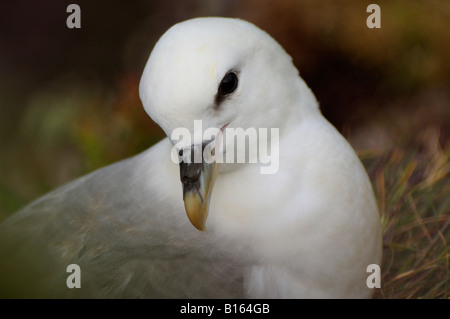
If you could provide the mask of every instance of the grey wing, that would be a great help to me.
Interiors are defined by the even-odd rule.
[[[216,238],[210,234],[197,231],[187,221],[182,209],[181,196],[165,198],[155,190],[149,194],[144,194],[138,176],[134,172],[138,159],[134,158],[102,169],[59,188],[24,208],[0,225],[0,297],[53,298],[176,298],[195,297],[199,298],[244,297],[243,274],[245,263],[236,251],[229,248],[237,246],[230,241]],[[73,263],[80,267],[81,288],[68,288],[66,280],[74,272],[67,269]]]

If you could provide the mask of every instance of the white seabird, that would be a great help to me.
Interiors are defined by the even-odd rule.
[[[0,297],[168,298],[177,297],[210,298],[224,297],[275,298],[368,298],[374,292],[366,286],[368,265],[381,263],[381,236],[379,214],[369,178],[350,145],[321,114],[315,97],[299,75],[288,54],[267,34],[248,22],[229,18],[197,18],[180,23],[169,29],[157,43],[144,70],[140,85],[141,100],[147,112],[170,137],[174,129],[184,127],[193,133],[193,120],[202,120],[203,127],[279,128],[279,171],[274,174],[260,174],[260,164],[223,164],[215,182],[205,165],[181,165],[181,183],[179,165],[171,161],[171,151],[175,142],[167,138],[139,155],[104,168],[76,180],[34,201],[0,225]],[[81,288],[67,288],[68,275],[67,266],[77,264],[81,270]],[[188,152],[206,141],[197,138],[192,145],[182,145],[183,152]]]

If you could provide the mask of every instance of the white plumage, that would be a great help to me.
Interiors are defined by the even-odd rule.
[[[203,126],[220,128],[229,123],[229,128],[279,128],[279,170],[276,174],[262,175],[259,164],[223,164],[214,186],[205,232],[193,228],[184,212],[182,185],[179,166],[171,160],[170,153],[174,143],[167,138],[139,155],[99,170],[57,189],[27,206],[0,225],[0,295],[28,297],[188,297],[313,298],[317,297],[358,298],[370,297],[373,291],[366,286],[367,266],[381,262],[381,236],[379,216],[371,185],[366,172],[349,144],[321,114],[315,97],[300,77],[290,58],[270,36],[251,24],[241,20],[222,18],[198,18],[179,23],[167,31],[155,46],[141,79],[140,94],[145,109],[170,137],[174,128],[185,127],[192,132],[194,120],[202,120]],[[237,74],[239,81],[235,91],[218,104],[216,98],[221,79],[231,70]],[[81,268],[82,288],[68,289],[66,266],[77,263]]]

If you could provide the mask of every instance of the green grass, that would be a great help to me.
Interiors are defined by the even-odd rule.
[[[450,279],[449,262],[450,222],[450,142],[442,148],[439,143],[439,135],[435,132],[427,135],[426,140],[419,143],[410,143],[406,146],[398,146],[393,150],[379,154],[372,152],[365,152],[360,154],[372,180],[377,198],[381,216],[383,235],[383,260],[381,268],[382,275],[381,288],[376,291],[375,298],[449,298]]]

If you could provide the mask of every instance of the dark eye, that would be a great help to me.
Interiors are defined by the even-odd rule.
[[[219,87],[218,94],[220,96],[222,96],[230,94],[236,90],[238,83],[238,79],[236,74],[232,72],[228,72],[224,77],[221,82]]]

